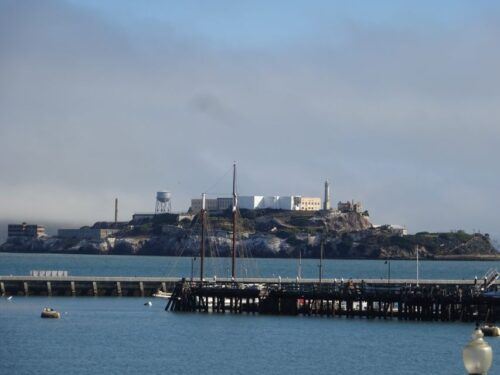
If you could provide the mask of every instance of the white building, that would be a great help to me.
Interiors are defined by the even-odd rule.
[[[238,207],[241,209],[269,209],[292,210],[320,210],[320,198],[306,198],[299,196],[238,196]]]
[[[251,210],[260,209],[292,210],[313,211],[317,211],[321,209],[321,199],[314,197],[290,196],[268,196],[253,195],[249,196],[237,196],[237,204],[238,208]],[[232,198],[217,198],[215,199],[206,199],[206,210],[224,210],[232,206]],[[201,199],[191,199],[191,211],[195,213],[199,212],[201,209]]]

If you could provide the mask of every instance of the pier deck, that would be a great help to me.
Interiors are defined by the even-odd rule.
[[[64,276],[60,277],[20,276],[0,276],[0,295],[5,296],[133,296],[150,296],[158,290],[166,292],[172,292],[176,284],[182,278],[174,277],[112,276]],[[417,281],[412,279],[392,279],[389,283],[388,279],[353,279],[352,282],[357,285],[363,283],[367,285],[379,286],[390,285],[395,286],[416,285]],[[237,282],[248,284],[281,285],[296,285],[296,279],[278,278],[241,278]],[[419,285],[442,286],[457,286],[469,287],[474,284],[474,280],[419,280]],[[318,279],[301,279],[300,285],[314,285],[318,283]],[[329,285],[340,284],[340,280],[332,279],[323,279],[322,285]],[[218,278],[216,283],[231,283],[231,279]]]
[[[448,321],[482,321],[495,322],[500,319],[500,298],[496,295],[484,294],[485,288],[473,281],[445,280],[425,280],[416,285],[416,280],[394,280],[390,282],[381,280],[350,280],[346,282],[316,282],[249,283],[223,281],[213,282],[185,281],[178,282],[165,309],[178,312],[249,313],[280,315],[307,315],[357,317],[372,319],[377,318],[381,319],[396,318],[402,320]],[[497,284],[489,283],[490,291],[497,292]]]
[[[296,279],[262,278],[250,278],[237,280],[221,279],[201,282],[173,277],[127,277],[71,276],[54,277],[26,276],[0,276],[0,295],[5,296],[116,296],[150,297],[159,290],[173,293],[165,309],[179,312],[250,313],[281,315],[307,315],[355,317],[410,320],[469,321],[483,320],[493,322],[500,321],[500,298],[484,296],[481,283],[473,280],[419,280],[409,279],[353,279],[346,281],[335,279],[325,279],[320,283],[315,279],[302,279],[298,284]],[[493,281],[488,290],[498,291],[498,284]]]

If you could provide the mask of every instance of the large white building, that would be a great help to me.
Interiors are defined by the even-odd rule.
[[[267,196],[254,195],[250,196],[237,196],[237,204],[238,208],[251,210],[260,209],[299,210],[310,211],[316,211],[321,209],[321,199],[314,197],[290,196]],[[218,198],[216,199],[206,199],[206,206],[207,210],[223,210],[232,206],[232,198]],[[201,209],[201,199],[191,199],[191,208],[192,212],[199,212]]]

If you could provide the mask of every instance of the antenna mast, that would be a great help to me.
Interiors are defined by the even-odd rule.
[[[234,161],[233,166],[233,202],[232,213],[232,227],[233,231],[232,238],[232,271],[231,275],[233,280],[235,279],[236,275],[235,263],[236,257],[236,215],[237,207],[236,184],[236,164]]]

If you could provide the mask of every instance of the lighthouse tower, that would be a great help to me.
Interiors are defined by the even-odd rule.
[[[325,181],[324,192],[324,196],[323,209],[325,210],[329,210],[331,209],[330,198],[330,186],[328,180]]]

